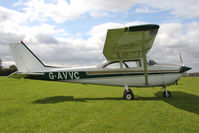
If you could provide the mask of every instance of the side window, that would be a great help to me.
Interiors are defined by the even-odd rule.
[[[120,68],[120,63],[119,62],[116,62],[109,64],[103,67],[105,68],[112,69],[116,69]]]
[[[136,61],[125,61],[123,62],[126,67],[127,68],[140,67],[141,67],[140,61],[138,60],[134,60]]]

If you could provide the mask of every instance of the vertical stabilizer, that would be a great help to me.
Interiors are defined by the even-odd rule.
[[[15,43],[9,44],[11,50],[17,67],[19,72],[25,73],[40,72],[44,71],[45,70],[45,66],[37,57],[21,40],[21,43]]]

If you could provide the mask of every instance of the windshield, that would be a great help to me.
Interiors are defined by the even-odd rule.
[[[154,60],[149,60],[149,66],[157,64]]]
[[[157,64],[151,57],[148,57],[147,60],[148,65],[151,66]]]

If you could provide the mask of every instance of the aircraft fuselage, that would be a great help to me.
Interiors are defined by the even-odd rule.
[[[176,81],[179,80],[182,75],[183,70],[185,67],[177,65],[156,64],[152,66],[148,66],[148,76],[149,84],[147,85],[145,84],[144,71],[142,67],[126,68],[112,69],[96,67],[90,68],[73,69],[61,68],[49,68],[49,71],[30,73],[32,74],[27,74],[25,78],[34,79],[44,80],[55,81],[71,82],[87,84],[96,84],[105,85],[122,86],[126,85],[136,87],[144,87],[149,86],[147,87],[158,86],[166,86],[172,84]]]

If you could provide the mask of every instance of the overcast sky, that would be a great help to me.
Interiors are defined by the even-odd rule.
[[[157,62],[164,63],[171,63],[180,64],[179,53],[181,53],[184,61],[184,64],[193,68],[191,72],[199,72],[199,0],[18,0],[0,0],[0,58],[2,59],[4,68],[14,63],[14,61],[7,43],[20,42],[22,39],[34,53],[47,65],[53,65],[70,67],[75,66],[85,66],[94,65],[103,62],[105,58],[102,53],[103,48],[106,35],[107,29],[142,24],[157,24],[161,26],[152,48],[148,55],[155,59]]]

